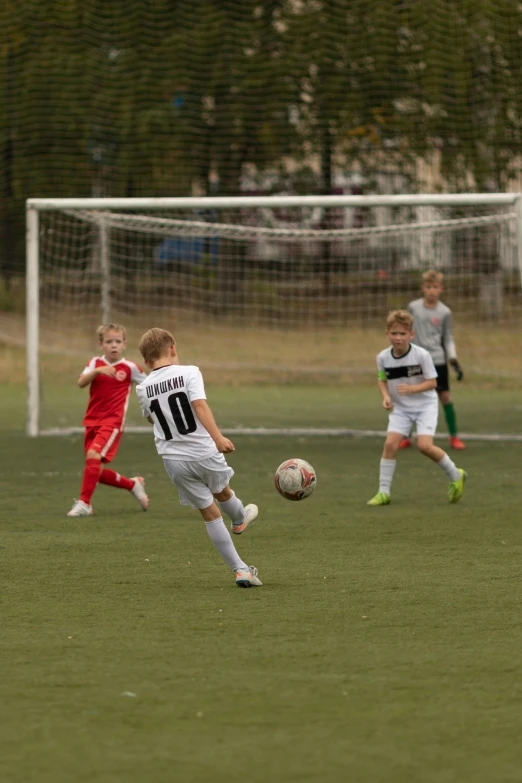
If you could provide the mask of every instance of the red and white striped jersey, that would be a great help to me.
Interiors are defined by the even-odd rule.
[[[134,362],[123,358],[112,364],[103,356],[92,357],[82,374],[86,374],[100,366],[113,366],[117,372],[113,377],[102,373],[96,376],[90,385],[90,393],[88,405],[83,421],[84,426],[89,427],[107,425],[122,429],[127,411],[132,384],[139,384],[147,377],[140,366]]]

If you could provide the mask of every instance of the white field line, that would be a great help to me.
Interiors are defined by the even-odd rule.
[[[255,436],[319,437],[373,438],[382,438],[386,437],[386,432],[378,430],[363,430],[340,428],[307,428],[291,427],[287,428],[243,427],[224,428],[224,433],[228,436],[246,435]],[[511,442],[522,442],[522,433],[461,433],[461,438],[468,441]],[[83,434],[84,429],[76,426],[71,428],[51,428],[42,430],[39,435],[46,436],[67,436],[79,434]],[[151,427],[130,426],[125,428],[125,433],[136,434],[151,433]],[[447,434],[437,434],[436,439],[447,439]]]

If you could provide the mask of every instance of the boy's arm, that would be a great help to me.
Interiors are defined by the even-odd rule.
[[[449,311],[444,317],[442,323],[442,344],[448,360],[449,361],[456,359],[457,355],[456,348],[452,332],[452,315]]]
[[[91,384],[94,379],[100,374],[104,374],[114,376],[116,372],[115,368],[108,365],[95,368],[86,372],[84,371],[80,376],[77,382],[78,388],[83,388]]]
[[[437,384],[437,380],[435,378],[431,378],[424,381],[417,385],[401,384],[397,386],[397,391],[402,395],[408,395],[428,391],[436,388]]]
[[[151,415],[150,410],[147,403],[147,398],[143,394],[142,390],[136,386],[136,392],[138,400],[142,414],[149,422],[149,423],[154,424],[154,421]]]
[[[455,372],[456,373],[457,381],[461,381],[462,380],[464,376],[464,372],[459,362],[456,358],[454,358],[449,360],[449,364],[451,365]]]
[[[131,383],[135,384],[136,386],[143,382],[147,378],[146,374],[140,366],[133,362],[131,365]]]
[[[192,406],[199,420],[214,441],[219,452],[224,453],[229,453],[235,450],[234,444],[221,433],[216,423],[212,412],[208,404],[205,399],[191,400]]]
[[[457,380],[460,381],[463,379],[464,373],[462,368],[457,358],[456,346],[452,334],[452,315],[450,311],[443,320],[443,329],[442,342],[447,358],[448,362],[456,372]]]
[[[385,371],[379,369],[378,374],[378,388],[383,398],[383,407],[388,410],[391,410],[392,406],[392,402],[390,397]]]

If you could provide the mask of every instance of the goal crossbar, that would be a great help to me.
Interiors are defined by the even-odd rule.
[[[224,208],[222,209],[257,208],[311,207],[318,206],[328,207],[407,206],[434,206],[515,205],[522,193],[510,192],[505,193],[427,194],[413,195],[409,194],[368,196],[340,195],[217,197],[162,197],[112,198],[108,197],[92,198],[31,198],[26,201],[27,208],[42,211],[70,209],[143,210]]]

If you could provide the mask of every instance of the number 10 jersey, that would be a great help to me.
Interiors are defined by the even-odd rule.
[[[218,453],[215,443],[199,420],[192,406],[193,401],[206,398],[202,374],[197,366],[168,365],[152,371],[143,382],[135,387],[143,416],[153,418],[155,443],[159,455],[166,458],[193,461],[205,459]]]

